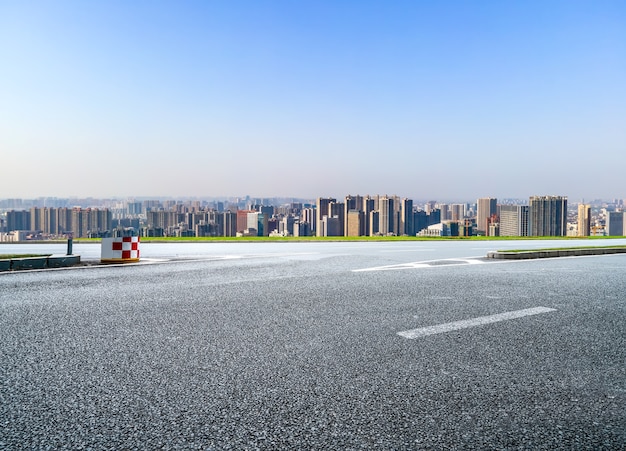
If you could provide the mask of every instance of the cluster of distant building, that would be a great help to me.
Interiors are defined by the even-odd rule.
[[[626,214],[623,210],[623,201],[617,201],[617,206],[610,210],[605,207],[594,219],[591,204],[578,203],[575,221],[568,209],[567,198],[562,196],[531,196],[527,205],[500,205],[495,198],[484,198],[478,199],[478,205],[476,223],[477,234],[483,234],[489,236],[589,236],[593,235],[626,236]]]
[[[532,196],[526,201],[501,201],[490,197],[477,199],[476,203],[444,203],[429,201],[417,204],[411,199],[385,195],[368,196],[350,195],[342,199],[320,197],[313,201],[290,201],[238,199],[234,201],[203,201],[149,200],[107,201],[106,205],[66,207],[57,199],[52,206],[32,205],[28,209],[6,208],[7,204],[14,205],[19,202],[0,201],[0,241],[17,241],[54,239],[66,237],[106,237],[132,234],[147,237],[166,237],[309,236],[331,237],[336,236],[360,237],[373,236],[509,236],[513,237],[534,236],[586,236],[595,235],[626,236],[626,216],[623,200],[618,200],[600,205],[578,203],[574,209],[568,207],[567,196]]]

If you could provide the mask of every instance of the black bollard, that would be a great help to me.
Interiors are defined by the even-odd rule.
[[[72,255],[73,240],[72,238],[68,238],[67,243],[67,255]]]

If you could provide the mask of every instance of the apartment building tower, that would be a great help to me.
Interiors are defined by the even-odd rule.
[[[322,222],[325,215],[327,217],[331,216],[330,211],[330,203],[336,203],[336,199],[332,198],[323,198],[319,197],[321,198],[317,198],[316,205],[316,236],[325,236],[324,234],[326,232],[322,226]]]
[[[529,236],[565,236],[567,232],[567,198],[560,196],[532,196],[529,200]]]
[[[497,198],[479,198],[477,201],[476,230],[477,235],[487,235],[488,230],[488,226],[490,219],[493,215],[497,214]]]
[[[579,204],[578,207],[577,233],[577,235],[582,237],[586,236],[590,236],[591,232],[591,206],[588,204]]]
[[[626,213],[619,211],[613,211],[607,213],[606,222],[606,236],[622,236],[626,235],[625,228],[626,223],[625,218]]]
[[[411,236],[415,235],[414,219],[413,214],[413,201],[407,198],[403,198],[401,202],[400,227],[400,234],[403,235]]]
[[[529,207],[524,205],[500,205],[499,232],[500,236],[528,236],[528,215]]]
[[[393,234],[395,226],[394,215],[395,210],[394,207],[394,199],[390,197],[385,196],[380,198],[379,203],[379,232],[382,236]]]

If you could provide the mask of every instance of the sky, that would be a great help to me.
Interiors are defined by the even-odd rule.
[[[0,199],[44,197],[239,196],[315,198],[384,194],[420,199],[471,201],[479,197],[526,198],[532,195],[565,195],[571,200],[626,198],[626,3],[622,1],[370,1],[366,0],[266,1],[0,1]]]

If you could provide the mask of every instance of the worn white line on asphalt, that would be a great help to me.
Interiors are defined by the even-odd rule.
[[[430,249],[426,249],[420,248],[418,249],[406,249],[386,250],[382,250],[378,252],[383,253],[388,253],[407,252],[431,252],[436,250],[434,248]]]
[[[491,264],[496,262],[494,261],[485,262],[481,257],[467,257],[465,258],[455,258],[432,260],[383,266],[358,269],[352,270],[352,272],[382,271],[397,270],[412,269],[438,267],[445,267],[469,265],[482,264],[488,263]],[[439,265],[433,264],[438,262],[455,262],[453,263],[448,263]]]
[[[555,309],[544,307],[536,307],[527,309],[507,312],[465,320],[458,321],[432,326],[399,332],[398,335],[411,339],[463,329],[492,323],[514,319],[545,313],[556,311]]]

